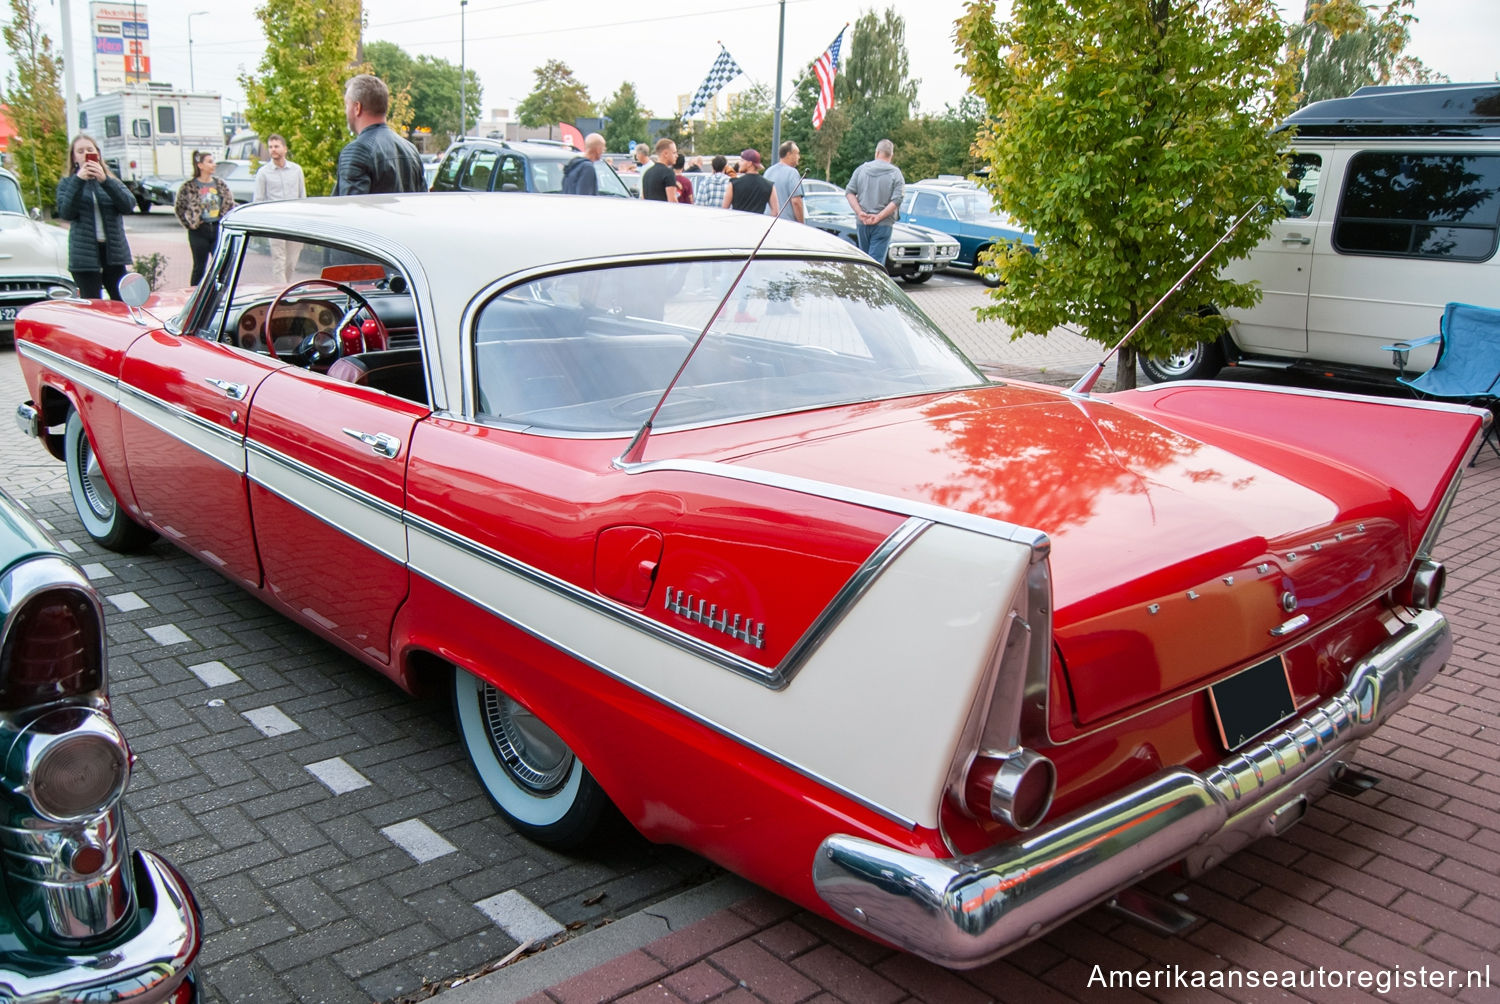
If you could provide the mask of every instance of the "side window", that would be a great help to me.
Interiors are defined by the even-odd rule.
[[[158,134],[171,134],[176,133],[175,110],[172,106],[163,105],[156,107],[156,123]]]
[[[1351,158],[1333,235],[1333,248],[1342,253],[1483,262],[1493,256],[1500,233],[1500,154],[1432,154],[1361,152]]]
[[[523,162],[515,156],[507,156],[501,163],[499,176],[497,182],[493,187],[496,191],[513,192],[526,191]]]
[[[468,151],[462,146],[449,152],[439,167],[432,185],[432,191],[444,191],[457,189],[458,178]]]
[[[945,219],[953,219],[953,215],[945,200],[936,194],[922,192],[916,195],[913,211],[915,215],[930,216]]]
[[[149,138],[152,132],[150,119],[146,118],[132,119],[132,135],[137,138]]]
[[[1321,156],[1316,154],[1297,154],[1292,157],[1282,196],[1288,218],[1306,218],[1313,215],[1321,172]]]
[[[115,138],[120,136],[122,131],[122,118],[118,115],[111,115],[105,117],[104,121],[106,138]]]
[[[480,149],[475,151],[465,167],[458,186],[465,190],[486,191],[491,188],[490,182],[499,154],[496,150]]]

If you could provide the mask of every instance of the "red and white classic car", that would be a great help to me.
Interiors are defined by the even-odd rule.
[[[31,398],[18,417],[65,464],[87,530],[109,548],[139,547],[157,533],[413,692],[452,687],[461,735],[486,790],[520,832],[563,847],[583,841],[615,807],[648,838],[685,845],[799,903],[949,967],[975,966],[1012,949],[1152,872],[1178,863],[1194,875],[1259,837],[1283,832],[1346,768],[1358,744],[1439,671],[1451,650],[1433,541],[1489,417],[1475,409],[1222,384],[1178,384],[1099,396],[985,379],[867,257],[811,227],[637,202],[455,193],[250,205],[228,216],[209,276],[194,293],[145,306],[56,301],[23,312],[17,342]],[[289,242],[297,281],[272,284],[263,238]]]

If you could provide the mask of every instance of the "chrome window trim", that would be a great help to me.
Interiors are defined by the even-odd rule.
[[[16,349],[20,354],[46,366],[57,373],[116,404],[120,396],[118,379],[108,375],[97,369],[74,361],[53,351],[27,341],[16,340]]]

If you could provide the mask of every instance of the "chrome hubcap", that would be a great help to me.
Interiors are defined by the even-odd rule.
[[[515,780],[534,793],[541,795],[551,795],[565,782],[572,768],[574,757],[571,751],[558,735],[512,698],[492,686],[484,684],[481,696],[482,711],[490,740],[496,752]]]
[[[114,515],[116,503],[111,491],[103,477],[101,468],[86,435],[80,438],[77,463],[80,486],[91,511],[99,520],[108,520]]]
[[[1176,351],[1165,356],[1156,357],[1155,361],[1160,369],[1175,374],[1179,374],[1189,371],[1198,362],[1200,351],[1199,347],[1195,346],[1190,348]]]

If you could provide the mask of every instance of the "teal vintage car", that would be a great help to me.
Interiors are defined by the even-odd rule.
[[[121,804],[133,757],[109,710],[103,610],[86,576],[9,496],[0,490],[0,835],[0,869],[5,889],[0,898],[0,1002],[123,1002],[188,1004],[199,999],[193,966],[201,945],[201,916],[185,880],[166,862],[150,852],[130,850]]]
[[[900,213],[901,220],[948,233],[958,240],[959,250],[953,265],[977,271],[983,263],[984,256],[993,246],[1017,243],[1035,251],[1035,237],[1019,224],[994,208],[991,196],[971,184],[926,181],[906,186]],[[993,287],[1000,283],[997,274],[981,272],[985,285]]]

